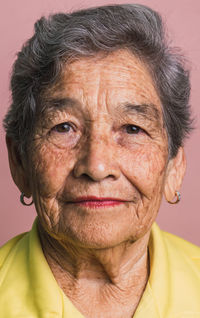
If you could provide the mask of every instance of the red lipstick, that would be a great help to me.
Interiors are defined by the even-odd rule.
[[[117,205],[123,204],[125,201],[121,199],[108,197],[99,197],[91,196],[88,196],[84,197],[79,197],[74,200],[75,201],[68,202],[74,204],[83,206],[93,208],[113,207]]]

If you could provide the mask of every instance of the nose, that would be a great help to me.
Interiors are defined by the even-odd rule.
[[[109,178],[115,180],[120,177],[120,171],[116,154],[116,150],[109,140],[111,138],[104,138],[98,137],[91,139],[88,144],[83,145],[81,152],[82,152],[82,156],[80,153],[80,159],[78,159],[74,167],[74,175],[76,178],[85,177],[97,182]]]

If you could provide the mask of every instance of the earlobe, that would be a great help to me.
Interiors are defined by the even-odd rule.
[[[176,191],[179,191],[182,183],[183,178],[185,174],[186,166],[186,160],[184,151],[183,147],[180,147],[176,156],[169,161],[167,169],[165,183],[164,190],[164,194],[167,201],[169,202],[173,201]]]
[[[25,197],[30,197],[31,195],[29,184],[27,169],[26,169],[21,156],[13,139],[7,136],[6,137],[6,141],[8,153],[9,163],[11,173],[13,180],[21,192],[22,192],[27,196]]]

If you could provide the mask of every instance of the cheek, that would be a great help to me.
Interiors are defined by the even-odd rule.
[[[42,197],[54,198],[60,190],[64,187],[65,181],[67,177],[70,172],[73,165],[72,161],[72,156],[71,152],[62,151],[52,146],[47,145],[43,144],[40,148],[35,149],[32,156],[32,167],[31,171],[32,177],[32,185],[33,191],[35,191]]]
[[[126,177],[133,186],[133,187],[137,189],[139,199],[136,205],[130,207],[131,214],[132,218],[129,219],[129,223],[132,224],[132,228],[134,229],[130,234],[133,240],[135,240],[141,237],[149,231],[157,215],[159,209],[162,196],[164,182],[165,178],[165,174],[167,158],[167,153],[163,150],[157,146],[151,145],[152,146],[144,147],[136,150],[129,155],[129,159],[126,158],[126,162],[123,168],[123,172]]]
[[[167,159],[167,152],[162,148],[156,145],[147,145],[149,146],[144,145],[143,147],[138,147],[134,150],[132,149],[122,157],[122,161],[123,167],[122,166],[123,173],[130,182],[137,187],[139,191],[145,195],[150,198],[153,192],[161,189],[164,182],[165,171],[166,167]]]

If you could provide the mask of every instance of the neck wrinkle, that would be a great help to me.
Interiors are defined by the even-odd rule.
[[[122,287],[125,285],[135,281],[134,276],[138,281],[138,274],[141,272],[148,280],[148,269],[149,265],[147,248],[149,239],[149,232],[142,238],[135,242],[125,242],[117,246],[105,249],[92,249],[82,248],[69,243],[65,244],[55,239],[45,232],[41,225],[38,223],[38,231],[43,251],[49,265],[57,281],[58,272],[65,274],[65,277],[75,282],[83,280],[86,281],[96,281],[99,285],[107,283]],[[129,286],[124,286],[125,288]]]

